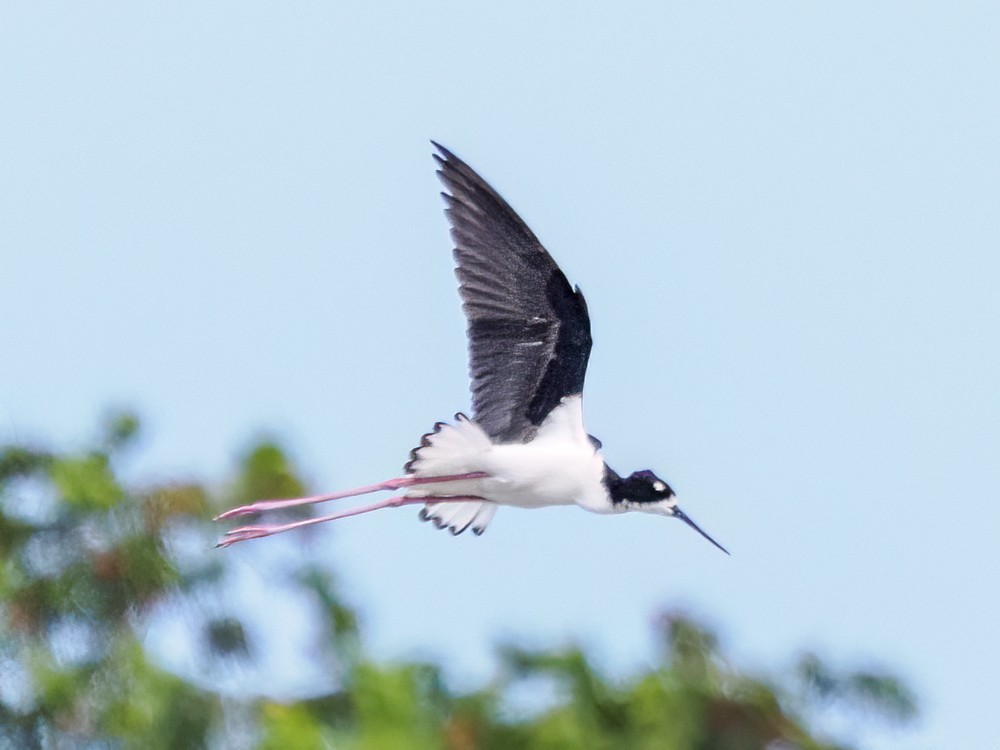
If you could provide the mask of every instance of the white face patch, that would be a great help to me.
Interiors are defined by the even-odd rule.
[[[656,515],[672,517],[677,505],[677,497],[672,497],[667,500],[661,500],[653,502],[635,503],[624,503],[626,511],[637,511]]]
[[[653,487],[654,491],[658,492],[662,492],[666,489],[666,485],[661,481],[657,481],[653,483]]]

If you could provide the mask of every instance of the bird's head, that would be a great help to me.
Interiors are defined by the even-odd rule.
[[[642,470],[633,473],[627,477],[621,478],[616,475],[610,478],[608,485],[612,501],[626,511],[637,511],[677,518],[684,522],[725,553],[729,554],[727,550],[704,531],[678,507],[676,494],[669,485],[649,470]]]

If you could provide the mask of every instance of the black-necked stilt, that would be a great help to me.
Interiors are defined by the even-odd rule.
[[[468,323],[473,419],[457,413],[454,423],[438,422],[412,452],[403,476],[372,485],[326,495],[251,503],[220,514],[219,519],[378,492],[404,490],[401,494],[370,505],[279,525],[250,525],[229,530],[218,544],[222,546],[384,508],[412,504],[424,504],[420,517],[458,534],[469,528],[481,535],[500,505],[528,508],[575,504],[591,512],[607,514],[639,511],[681,519],[720,549],[725,550],[679,509],[672,487],[649,470],[638,471],[623,479],[604,462],[600,442],[585,432],[582,410],[582,391],[592,342],[587,306],[579,287],[574,289],[535,235],[500,195],[454,153],[435,143],[440,177],[443,182],[463,307]]]

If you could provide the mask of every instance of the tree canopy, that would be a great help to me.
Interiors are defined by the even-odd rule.
[[[266,644],[252,642],[241,617],[198,604],[220,592],[233,564],[231,554],[207,554],[219,532],[209,519],[234,502],[301,494],[306,489],[281,447],[266,441],[254,445],[241,460],[234,477],[216,487],[184,481],[132,487],[121,478],[121,456],[133,442],[140,424],[132,414],[109,417],[91,447],[62,452],[43,446],[9,445],[0,448],[0,748],[317,748],[465,750],[544,749],[752,750],[759,748],[837,749],[850,747],[851,738],[831,736],[827,713],[900,724],[916,716],[916,701],[909,688],[893,675],[872,669],[836,670],[814,653],[797,657],[794,668],[756,675],[729,663],[711,629],[681,612],[668,611],[658,619],[659,653],[653,665],[623,677],[604,674],[584,649],[498,647],[495,678],[473,690],[450,686],[441,666],[431,663],[381,662],[368,656],[355,608],[339,594],[333,572],[311,562],[298,562],[286,571],[287,584],[314,602],[319,633],[316,655],[335,677],[302,699],[280,701],[262,685],[235,691],[163,669],[143,637],[150,619],[163,607],[184,606],[199,614],[188,622],[188,637],[199,642],[210,665],[260,660]],[[516,689],[529,694],[529,708],[511,706]]]

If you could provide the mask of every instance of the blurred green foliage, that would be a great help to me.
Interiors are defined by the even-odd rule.
[[[320,644],[316,655],[337,679],[305,699],[279,701],[261,684],[231,693],[164,670],[143,642],[144,628],[158,607],[173,606],[200,613],[186,623],[221,672],[227,660],[260,660],[262,643],[251,645],[244,622],[235,614],[199,607],[206,592],[218,592],[236,558],[222,551],[207,552],[219,530],[208,519],[235,501],[301,494],[305,488],[281,447],[265,442],[252,447],[225,491],[210,491],[197,483],[169,482],[150,487],[129,487],[120,478],[119,458],[139,433],[139,420],[124,413],[108,419],[93,448],[66,453],[15,445],[0,448],[0,748],[316,748],[464,750],[538,749],[749,750],[768,748],[834,749],[848,746],[819,730],[825,712],[887,722],[904,722],[915,716],[915,698],[901,681],[879,670],[835,670],[811,653],[800,658],[794,669],[776,676],[752,675],[728,665],[711,631],[681,613],[664,614],[657,625],[662,649],[655,665],[624,678],[610,679],[584,650],[499,648],[497,677],[479,690],[460,691],[450,687],[436,664],[375,662],[366,656],[355,610],[337,592],[332,572],[308,563],[294,563],[286,582],[314,603]],[[530,694],[532,709],[511,708],[511,694]],[[200,554],[172,541],[186,535]]]

